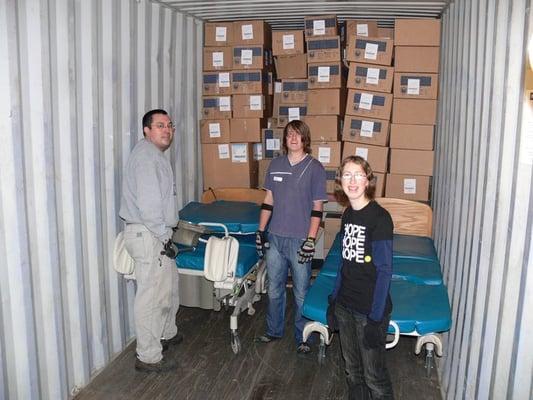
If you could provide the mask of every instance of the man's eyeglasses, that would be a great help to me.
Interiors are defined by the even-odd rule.
[[[367,178],[366,174],[359,172],[353,173],[353,174],[349,172],[344,172],[341,177],[343,181],[350,181],[353,179],[352,178],[356,181],[361,181]]]
[[[175,128],[174,124],[171,122],[167,124],[169,125],[165,125],[164,123],[156,123],[152,124],[152,128],[153,127],[160,129],[164,129],[166,127],[172,130]]]

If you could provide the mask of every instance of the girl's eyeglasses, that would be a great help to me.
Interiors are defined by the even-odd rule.
[[[349,172],[344,172],[341,176],[342,180],[347,181],[349,181],[348,182],[352,180],[352,178],[356,181],[361,181],[367,178],[366,174],[359,172],[353,173],[353,174]]]

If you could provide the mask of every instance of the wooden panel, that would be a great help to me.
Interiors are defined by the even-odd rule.
[[[393,220],[394,226],[394,233],[407,234],[411,235],[431,237],[432,229],[432,210],[428,205],[421,203],[407,200],[390,198],[376,198],[376,201],[383,207],[389,211]]]

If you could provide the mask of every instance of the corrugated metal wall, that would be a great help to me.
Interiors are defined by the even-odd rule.
[[[65,399],[121,351],[132,337],[132,287],[113,271],[110,261],[115,233],[123,227],[117,217],[123,168],[133,145],[142,134],[140,120],[144,112],[155,107],[168,109],[177,125],[176,138],[169,155],[175,168],[179,205],[199,196],[201,181],[197,130],[199,73],[202,26],[195,20],[145,0],[1,0],[0,5],[0,280],[0,398],[25,399]]]
[[[524,107],[524,76],[527,40],[530,28],[530,1],[522,0],[479,1],[455,0],[443,15],[440,106],[436,145],[436,169],[434,181],[434,235],[450,296],[454,323],[451,332],[446,337],[446,355],[440,364],[442,389],[448,399],[532,399],[533,354],[530,342],[533,331],[533,264],[531,232],[533,211],[532,172],[533,119],[530,108]]]

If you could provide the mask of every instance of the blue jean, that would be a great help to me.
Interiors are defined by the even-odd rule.
[[[365,315],[357,313],[348,309],[337,303],[335,308],[335,312],[338,322],[342,354],[345,365],[345,373],[348,387],[349,399],[393,399],[393,393],[392,386],[385,360],[385,346],[372,349],[367,348],[363,343],[364,329],[367,320]],[[389,321],[389,316],[381,323],[384,342]]]
[[[284,335],[286,299],[286,285],[289,267],[290,268],[293,284],[293,290],[295,305],[295,338],[297,345],[303,341],[303,329],[305,324],[308,320],[302,316],[302,311],[304,299],[310,285],[311,269],[311,262],[303,264],[298,264],[298,251],[304,240],[302,239],[281,237],[273,234],[269,234],[270,247],[266,253],[266,257],[268,281],[268,289],[267,334],[271,336],[280,338]]]

